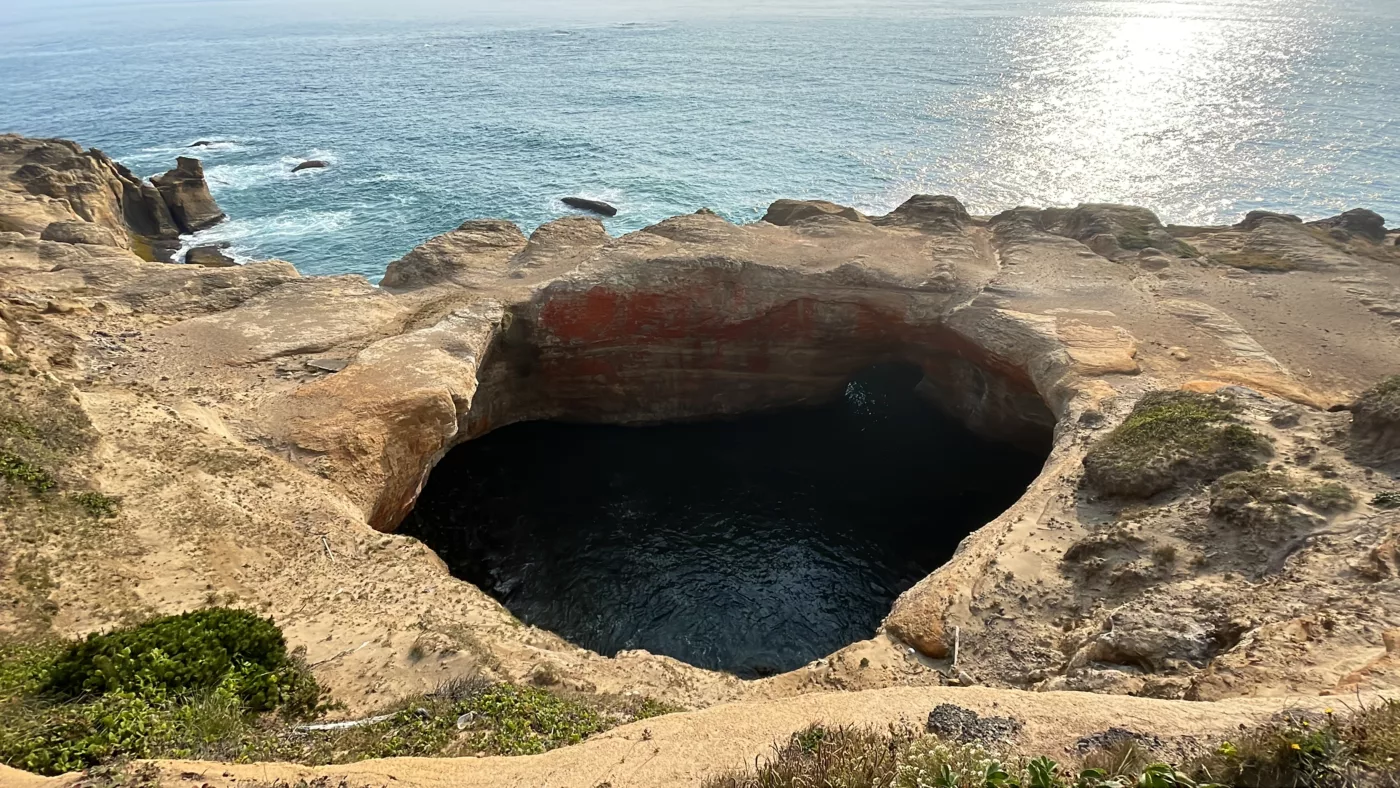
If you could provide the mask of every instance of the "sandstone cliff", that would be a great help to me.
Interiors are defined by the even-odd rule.
[[[738,227],[704,210],[613,239],[592,218],[561,218],[527,236],[508,222],[471,220],[392,263],[380,288],[357,276],[303,278],[279,260],[215,269],[146,262],[130,250],[134,234],[161,239],[176,225],[167,202],[106,157],[67,143],[0,137],[0,353],[9,419],[50,420],[18,443],[52,466],[58,495],[89,488],[121,499],[120,515],[93,525],[17,499],[0,532],[9,606],[0,608],[0,626],[82,633],[138,611],[174,611],[225,598],[272,613],[352,709],[431,686],[441,675],[474,669],[513,679],[548,663],[571,688],[648,691],[694,705],[812,691],[964,682],[1196,699],[1333,692],[1400,686],[1383,634],[1400,626],[1400,512],[1380,504],[1394,487],[1393,429],[1382,404],[1380,435],[1353,434],[1348,404],[1378,380],[1400,372],[1400,250],[1368,211],[1311,223],[1254,214],[1235,227],[1167,228],[1147,209],[1100,205],[972,216],[952,197],[917,196],[882,218],[827,203],[777,202],[763,222]],[[633,423],[732,413],[829,397],[852,371],[884,359],[917,362],[925,371],[924,394],[976,430],[1003,441],[1054,432],[1054,450],[1039,478],[1013,508],[966,539],[955,558],[900,598],[881,633],[802,670],[749,684],[638,651],[607,659],[520,624],[479,590],[452,578],[426,547],[393,533],[437,460],[453,445],[515,420],[551,418]],[[1225,392],[1234,421],[1267,441],[1270,468],[1299,489],[1344,486],[1352,503],[1337,508],[1197,479],[1134,501],[1083,484],[1085,454],[1119,426],[1147,391]],[[10,580],[19,561],[46,565],[52,582],[32,587]],[[201,196],[177,223],[186,228],[211,214]]]
[[[144,259],[171,262],[179,246],[178,235],[208,228],[225,217],[210,195],[199,160],[181,157],[177,167],[147,183],[97,149],[86,150],[67,140],[35,140],[9,134],[0,136],[0,231],[43,235],[45,240],[94,245],[104,245],[133,250]]]

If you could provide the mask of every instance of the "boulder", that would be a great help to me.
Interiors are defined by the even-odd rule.
[[[772,203],[761,221],[780,226],[787,226],[806,220],[833,217],[855,222],[868,222],[869,218],[852,208],[821,200],[803,200],[781,199]]]
[[[209,140],[199,140],[190,144],[189,147],[204,147],[213,144],[213,142]]]
[[[188,157],[177,157],[177,167],[162,175],[153,177],[152,182],[167,206],[176,225],[185,233],[193,233],[211,227],[224,219],[225,215],[215,202],[209,190],[200,160]]]
[[[1141,207],[1111,204],[1082,204],[1073,209],[1047,209],[1042,214],[1042,222],[1049,231],[1088,244],[1099,235],[1111,235],[1121,249],[1136,252],[1150,247],[1158,249],[1171,256],[1182,257],[1193,257],[1197,255],[1193,248],[1171,235],[1152,211]]]
[[[1301,218],[1295,215],[1261,210],[1255,210],[1247,213],[1244,219],[1239,223],[1233,226],[1235,230],[1250,231],[1255,229],[1265,222],[1301,223]]]
[[[237,265],[236,261],[225,253],[220,245],[207,245],[192,248],[186,252],[184,259],[185,264],[209,267],[231,267]]]
[[[614,206],[602,201],[579,197],[563,197],[560,201],[571,207],[592,212],[611,217],[617,215],[617,210]]]
[[[296,172],[309,169],[329,168],[329,163],[323,160],[309,160],[299,163],[293,167],[292,172]]]
[[[1386,236],[1385,219],[1380,215],[1367,209],[1357,208],[1329,218],[1308,223],[1308,225],[1335,231],[1339,230],[1346,234],[1339,239],[1344,240],[1351,235],[1359,236],[1378,243],[1383,242]]]
[[[972,219],[963,205],[956,198],[945,195],[914,195],[890,213],[875,220],[878,225],[910,226],[936,232],[960,232]]]
[[[75,244],[84,244],[122,248],[126,247],[111,229],[90,222],[74,221],[57,221],[49,224],[41,233],[41,240]]]

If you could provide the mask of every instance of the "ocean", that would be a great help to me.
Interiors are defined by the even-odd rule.
[[[510,218],[526,230],[570,212],[557,198],[575,194],[607,200],[620,210],[606,225],[616,235],[705,206],[736,222],[754,222],[776,197],[823,198],[880,214],[919,192],[954,194],[978,214],[1016,206],[1111,201],[1146,205],[1170,223],[1231,223],[1251,208],[1286,210],[1317,218],[1361,205],[1400,220],[1400,3],[1395,0],[982,0],[766,3],[555,2],[172,0],[168,2],[9,0],[0,51],[0,131],[70,138],[102,149],[143,175],[165,171],[181,153],[202,158],[214,194],[231,218],[195,240],[229,242],[239,259],[282,257],[307,274],[358,273],[377,281],[388,261],[468,218]],[[294,163],[315,157],[332,166],[293,174]]]

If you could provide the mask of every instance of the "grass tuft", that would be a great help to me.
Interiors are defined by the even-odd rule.
[[[1076,762],[1060,763],[1046,755],[1031,758],[973,743],[957,743],[905,728],[892,727],[887,731],[851,726],[828,728],[814,725],[796,733],[767,758],[756,761],[754,767],[713,775],[703,782],[704,788],[810,788],[834,786],[845,788],[1226,788],[1393,786],[1400,780],[1400,701],[1388,700],[1346,715],[1296,713],[1206,745],[1172,763],[1156,760],[1152,752],[1135,739],[1088,753]]]
[[[1084,459],[1087,484],[1105,494],[1128,498],[1146,498],[1188,482],[1210,481],[1228,472],[1253,468],[1273,450],[1265,437],[1234,420],[1239,405],[1229,396],[1181,391],[1157,391],[1142,397],[1125,422],[1091,448]]]

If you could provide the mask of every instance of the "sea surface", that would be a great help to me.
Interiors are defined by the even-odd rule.
[[[1318,217],[1362,205],[1400,221],[1400,0],[1014,0],[739,2],[437,2],[6,0],[0,47],[0,130],[71,138],[102,149],[144,175],[162,172],[196,140],[215,196],[232,218],[199,239],[229,242],[241,258],[281,257],[308,273],[360,273],[377,281],[388,261],[468,218],[502,217],[531,229],[568,211],[557,198],[579,194],[614,202],[620,213],[605,223],[615,235],[706,206],[737,222],[754,222],[776,197],[824,198],[880,214],[918,192],[955,194],[975,212],[1096,201],[1141,203],[1176,223],[1223,223],[1259,207]],[[295,162],[326,159],[330,168],[292,174]]]

